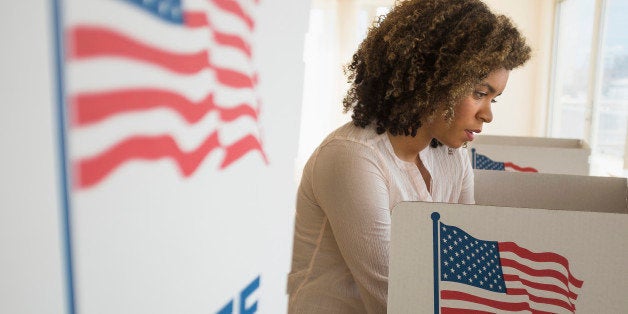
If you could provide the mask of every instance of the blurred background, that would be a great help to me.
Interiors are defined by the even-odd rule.
[[[524,34],[533,50],[532,60],[511,74],[507,89],[493,108],[495,120],[483,130],[482,134],[583,139],[591,148],[591,175],[604,176],[625,176],[624,168],[628,167],[625,163],[628,96],[628,0],[484,0],[495,11],[509,16]],[[308,31],[306,35],[304,55],[305,67],[305,78],[298,160],[301,165],[326,134],[338,126],[350,120],[350,114],[343,115],[341,102],[347,87],[342,68],[348,61],[374,20],[386,14],[395,1],[389,0],[312,0]]]

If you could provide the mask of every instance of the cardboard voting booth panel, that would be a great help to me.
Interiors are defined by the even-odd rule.
[[[474,169],[475,197],[476,204],[498,206],[536,208],[607,212],[628,213],[627,196],[628,190],[626,178],[617,178],[586,176],[534,173],[516,173]]]
[[[509,312],[526,313],[540,311],[551,313],[624,313],[628,307],[628,271],[628,218],[626,214],[517,208],[417,202],[400,204],[393,210],[390,261],[388,313],[460,313],[463,309],[485,313],[500,313]]]
[[[308,23],[310,1],[256,1],[224,0],[140,1],[58,0],[16,3],[3,15],[3,61],[5,116],[9,142],[3,146],[3,177],[10,188],[0,203],[4,215],[0,215],[0,249],[0,313],[187,313],[283,313],[287,307],[286,278],[289,273],[295,198],[294,165],[297,149],[303,73],[303,42]]]
[[[388,313],[456,313],[461,310],[483,311],[488,313],[545,311],[551,313],[624,313],[628,303],[625,293],[628,288],[628,207],[626,201],[627,182],[625,178],[607,178],[569,175],[509,173],[495,171],[475,170],[476,205],[415,202],[401,203],[393,209],[391,238]]]
[[[590,149],[584,141],[576,139],[566,139],[531,137],[500,136],[490,135],[480,135],[474,141],[469,143],[470,147],[469,151],[474,169],[501,170],[519,172],[534,172],[564,174],[589,175],[589,163]]]

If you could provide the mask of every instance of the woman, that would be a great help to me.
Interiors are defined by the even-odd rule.
[[[351,86],[344,100],[344,111],[352,111],[352,122],[341,127],[328,136],[312,155],[305,167],[298,192],[292,267],[288,280],[289,313],[386,313],[390,215],[393,207],[401,201],[421,201],[473,203],[473,175],[468,154],[462,146],[482,130],[483,124],[492,122],[491,105],[505,88],[510,70],[522,65],[529,59],[530,49],[521,35],[507,17],[493,14],[480,0],[407,0],[394,7],[384,20],[373,26],[353,57],[348,69]]]

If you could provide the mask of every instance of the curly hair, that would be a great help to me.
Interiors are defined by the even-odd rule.
[[[507,16],[493,14],[485,4],[478,0],[408,0],[397,4],[385,17],[373,25],[345,70],[351,85],[343,101],[344,112],[353,111],[352,118],[354,124],[363,128],[375,121],[377,134],[381,134],[387,131],[393,135],[415,135],[424,118],[432,117],[438,110],[444,110],[445,119],[452,120],[454,113],[454,106],[459,100],[472,92],[475,85],[495,70],[502,68],[510,70],[522,65],[530,58],[530,48],[521,34]]]

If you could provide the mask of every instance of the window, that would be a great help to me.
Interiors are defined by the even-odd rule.
[[[555,48],[550,120],[549,136],[584,139],[591,146],[591,174],[603,176],[624,176],[628,162],[624,162],[625,155],[628,112],[628,31],[628,2],[624,0],[557,0],[556,21],[556,44]]]

